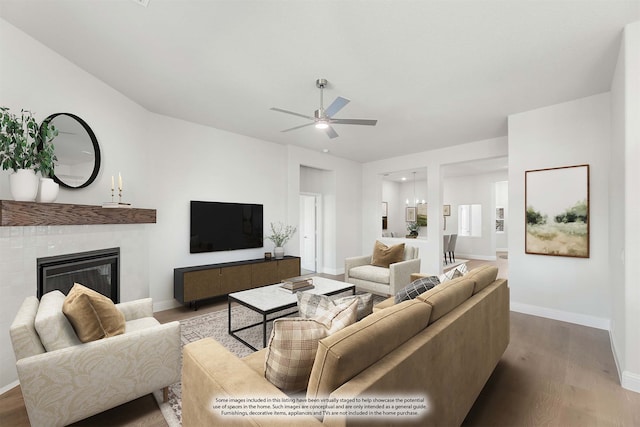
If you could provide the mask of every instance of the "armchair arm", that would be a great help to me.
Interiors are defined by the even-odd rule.
[[[269,398],[287,398],[286,394],[279,389],[216,341],[209,337],[189,344],[184,347],[182,378],[182,422],[185,427],[206,425],[213,426],[231,424],[235,426],[273,426],[292,425],[293,419],[296,426],[319,426],[323,424],[313,416],[280,417],[274,416],[257,416],[251,415],[229,418],[211,409],[217,398],[236,398],[240,399],[248,397]],[[272,403],[264,403],[267,407],[272,408]]]
[[[160,389],[180,380],[180,322],[172,322],[100,340],[74,346],[21,359],[16,362],[22,392],[31,424],[40,426],[66,425]]]
[[[146,298],[127,302],[116,304],[116,306],[124,315],[126,321],[137,319],[145,317],[153,317],[152,298]]]
[[[349,274],[350,269],[358,266],[367,265],[371,263],[371,255],[361,256],[355,257],[345,258],[345,282],[350,277]]]
[[[411,282],[410,276],[414,273],[418,273],[420,270],[420,259],[413,259],[395,263],[390,265],[390,291],[392,295],[395,295],[398,291]]]

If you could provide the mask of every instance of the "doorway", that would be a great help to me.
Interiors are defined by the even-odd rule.
[[[299,232],[300,240],[301,268],[301,274],[308,274],[318,272],[318,256],[320,243],[319,239],[320,209],[319,210],[321,198],[319,194],[307,193],[302,193],[300,196],[300,228]]]

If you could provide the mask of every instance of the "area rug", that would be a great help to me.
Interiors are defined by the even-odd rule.
[[[238,357],[243,357],[254,352],[250,348],[228,334],[228,309],[223,309],[186,319],[180,322],[181,328],[181,346],[208,337],[213,338]],[[166,420],[170,427],[181,426],[181,382],[169,386],[169,400],[166,404],[162,402],[162,392],[153,393]],[[262,321],[262,316],[242,306],[233,306],[231,309],[233,329]],[[262,327],[258,326],[236,333],[243,339],[257,348],[262,348]],[[297,314],[296,308],[276,313],[272,316],[281,316],[285,314],[293,315]],[[374,305],[380,302],[386,298],[377,295],[373,295]],[[272,326],[270,321],[267,325],[267,339],[270,335]]]

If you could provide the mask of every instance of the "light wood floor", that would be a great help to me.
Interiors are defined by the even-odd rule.
[[[619,383],[607,331],[511,312],[511,342],[506,351],[464,422],[463,426],[640,426],[640,394],[623,389]],[[166,426],[153,397],[149,395],[83,421],[76,425],[147,426]],[[29,426],[20,389],[17,387],[0,396],[0,426]],[[226,301],[222,299],[202,306],[196,311],[183,307],[156,313],[156,318],[163,323],[226,308]],[[500,278],[508,274],[506,260],[500,258],[496,263],[500,269]],[[487,262],[471,260],[467,265],[472,268]],[[340,281],[342,276],[326,276]]]

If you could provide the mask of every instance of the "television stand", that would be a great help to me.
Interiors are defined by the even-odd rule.
[[[198,301],[280,282],[284,279],[300,275],[300,257],[292,256],[286,256],[282,259],[257,259],[233,262],[185,267],[174,269],[174,298],[183,304],[188,304],[196,310]]]

